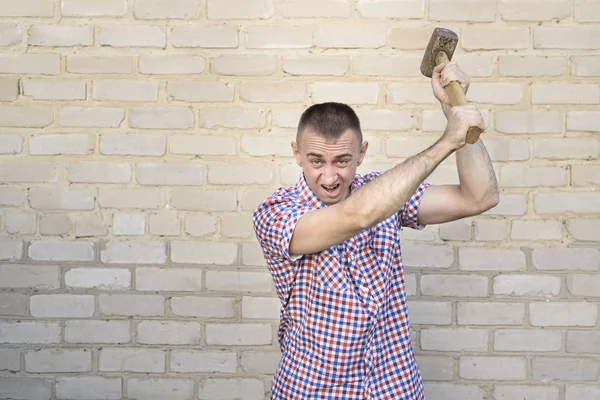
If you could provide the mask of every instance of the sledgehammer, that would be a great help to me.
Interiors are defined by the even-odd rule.
[[[423,58],[420,69],[424,76],[431,78],[435,67],[441,63],[450,61],[454,53],[458,40],[457,34],[447,29],[441,28],[435,28],[433,32]],[[459,82],[453,81],[445,88],[451,101],[452,106],[457,106],[469,104]],[[482,131],[479,127],[471,127],[468,131],[466,137],[466,142],[472,144],[477,141]]]

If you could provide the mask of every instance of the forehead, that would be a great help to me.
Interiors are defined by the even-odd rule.
[[[329,140],[311,130],[307,130],[302,134],[300,146],[304,154],[313,153],[335,156],[339,154],[355,153],[358,147],[357,136],[352,130],[348,130],[339,138],[335,140]]]

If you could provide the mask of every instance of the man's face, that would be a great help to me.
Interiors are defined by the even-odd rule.
[[[321,136],[307,128],[303,133],[299,144],[291,143],[298,164],[303,170],[308,185],[315,195],[328,206],[344,200],[348,197],[350,186],[355,176],[357,168],[362,162],[368,146],[368,142],[358,143],[358,138],[355,132],[348,130],[335,142],[328,142]]]

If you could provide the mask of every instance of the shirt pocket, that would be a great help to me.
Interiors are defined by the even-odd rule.
[[[332,248],[323,252],[317,265],[317,276],[320,286],[335,292],[342,292],[347,290],[348,286],[348,278],[343,264],[340,260],[341,254],[336,248]]]

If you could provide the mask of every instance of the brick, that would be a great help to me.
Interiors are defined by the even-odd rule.
[[[170,300],[171,313],[177,316],[207,318],[214,318],[231,319],[236,317],[236,299],[227,297],[209,297],[187,296],[173,297]]]
[[[460,57],[453,58],[454,60],[459,62],[461,69],[471,77],[491,77],[494,67],[494,57],[490,55],[468,54],[461,54]]]
[[[494,394],[494,400],[509,400],[518,398],[520,396],[524,400],[533,400],[537,399],[550,400],[559,400],[559,390],[557,387],[537,386],[525,386],[521,385],[517,386],[507,386],[495,385]]]
[[[283,128],[291,128],[296,129],[298,125],[299,119],[303,111],[302,109],[296,108],[274,108],[272,112],[272,125]]]
[[[100,56],[79,56],[74,55],[66,57],[66,71],[71,73],[82,74],[129,74],[133,73],[133,58],[129,56],[110,56],[106,55]],[[75,0],[79,2],[81,0]]]
[[[573,159],[589,159],[600,158],[600,140],[595,139],[577,138],[561,138],[559,139],[539,139],[534,142],[534,156],[538,158],[543,158],[556,160]]]
[[[478,83],[477,85],[473,85],[469,90],[469,100],[477,103],[500,104],[516,104],[522,102],[524,97],[523,90],[523,86],[519,83]]]
[[[560,326],[595,326],[598,316],[598,307],[596,304],[580,302],[550,302],[548,303],[530,303],[529,306],[530,321],[532,326],[543,326],[547,327]]]
[[[155,400],[167,398],[174,400],[184,400],[191,399],[193,395],[194,385],[194,381],[190,379],[179,379],[139,378],[129,378],[127,385],[127,392],[129,397],[136,398],[153,399]]]
[[[533,380],[548,382],[559,381],[597,381],[599,372],[599,363],[595,360],[583,358],[575,359],[552,357],[534,357],[532,363],[532,376]]]
[[[429,20],[438,21],[446,21],[485,22],[490,22],[495,21],[497,13],[497,2],[493,0],[478,1],[452,0],[432,0],[429,9]]]
[[[122,235],[144,235],[145,231],[145,215],[141,213],[131,213],[115,212],[113,216],[113,234],[117,236]]]
[[[556,19],[560,19],[569,17],[571,13],[571,2],[566,0],[554,0],[550,1],[536,0],[502,0],[500,3],[500,12],[501,18],[505,21],[550,21]]]
[[[345,75],[349,70],[349,57],[345,56],[331,55],[282,55],[282,71],[288,74],[298,76],[307,75],[338,76]]]
[[[484,356],[461,356],[459,359],[459,374],[460,378],[474,380],[509,380],[518,381],[525,380],[527,376],[527,361],[525,357]]]
[[[54,12],[55,10],[53,2],[49,2],[45,0],[27,0],[20,2],[14,2],[10,0],[2,0],[0,3],[0,17],[50,17],[54,16]]]
[[[241,3],[235,0],[207,0],[207,15],[209,19],[267,19],[273,16],[275,12],[274,7],[273,0],[253,0],[245,1]]]
[[[59,120],[59,125],[65,127],[111,127],[116,128],[120,126],[125,117],[125,110],[120,108],[106,107],[96,107],[92,108],[76,107],[65,107],[60,109],[58,114]]]
[[[566,348],[567,352],[572,353],[589,353],[600,354],[600,333],[595,331],[568,331],[566,339]]]
[[[403,0],[399,1],[379,0],[358,0],[357,10],[359,15],[365,18],[405,18],[409,19],[416,18],[422,18],[425,14],[425,4],[424,0]]]
[[[187,215],[185,219],[185,226],[184,228],[185,232],[193,236],[199,237],[214,234],[217,230],[217,226],[218,222],[216,216],[206,215]]]
[[[25,201],[27,196],[27,192],[21,188],[4,186],[0,188],[0,206],[18,206],[22,205]]]
[[[45,295],[34,295],[30,297],[30,310],[33,317],[59,317],[67,318],[90,317],[94,314],[95,307],[93,295],[57,294],[49,294]]]
[[[309,27],[284,27],[254,26],[246,29],[244,33],[245,45],[246,49],[270,49],[277,48],[281,49],[300,48],[311,48],[313,45],[313,29]]]
[[[498,62],[500,75],[510,77],[529,77],[552,76],[560,76],[565,73],[567,66],[567,59],[563,57],[553,56],[510,56],[499,56]],[[537,10],[544,9],[538,5],[536,7]],[[532,4],[537,4],[537,2],[532,2]]]
[[[0,106],[0,126],[5,127],[41,128],[47,127],[49,125],[53,122],[53,113],[51,108],[45,107],[36,107],[32,106],[28,107],[10,106]]]
[[[343,101],[348,104],[377,104],[380,90],[378,83],[362,82],[316,82],[311,85],[312,89],[312,94],[311,98],[314,103],[319,103],[333,101]]]
[[[34,321],[24,321],[12,322],[8,321],[6,322],[0,322],[0,331],[2,335],[0,338],[0,342],[4,343],[13,344],[55,344],[61,342],[61,328],[58,323]]]
[[[95,201],[94,196],[88,189],[78,188],[52,188],[40,187],[29,189],[29,199],[31,207],[38,210],[93,210]]]
[[[378,25],[355,26],[323,25],[317,29],[315,36],[315,43],[318,47],[329,48],[355,49],[359,48],[372,49],[380,48],[386,45],[386,31],[384,26]]]
[[[52,380],[48,379],[28,378],[20,378],[0,377],[0,396],[4,398],[23,400],[46,400],[51,398],[51,392]]]
[[[13,134],[0,134],[0,154],[18,154],[22,152],[23,148],[23,137],[19,135]]]
[[[452,321],[452,308],[450,303],[446,302],[422,301],[413,301],[409,303],[409,313],[411,324],[434,325],[450,325]]]
[[[19,25],[11,23],[0,23],[0,46],[11,46],[20,44],[22,41],[23,33]]]
[[[281,304],[279,298],[263,298],[243,297],[241,306],[242,308],[242,319],[265,319],[278,320]]]
[[[356,113],[360,119],[361,127],[364,131],[389,131],[408,130],[413,128],[415,123],[413,112],[406,110],[387,110],[383,109],[377,110],[359,108],[355,110]],[[369,152],[373,152],[373,140],[369,140],[370,143]],[[388,144],[392,139],[388,139]]]
[[[194,127],[195,119],[193,111],[187,107],[182,107],[173,106],[169,107],[136,107],[129,110],[129,126],[134,128],[145,129],[186,129]]]
[[[166,136],[158,134],[144,134],[137,133],[133,134],[115,134],[101,135],[100,140],[100,153],[106,155],[124,155],[147,156],[161,156],[165,154],[166,148]]]
[[[599,67],[600,56],[573,56],[571,59],[571,74],[575,76],[600,76],[600,65]]]
[[[570,293],[576,296],[599,297],[600,295],[598,291],[598,285],[600,282],[600,277],[597,275],[592,275],[576,274],[567,277],[567,285]]]
[[[20,260],[23,255],[23,243],[21,240],[8,238],[0,238],[0,260]]]
[[[533,265],[537,270],[544,271],[577,270],[586,271],[596,271],[600,269],[600,250],[592,248],[562,248],[546,248],[534,249],[532,259]]]
[[[101,208],[120,208],[143,209],[154,209],[165,206],[166,202],[166,196],[165,192],[159,189],[143,188],[121,188],[101,187],[99,191],[99,197],[98,201]]]
[[[237,372],[237,357],[234,352],[224,351],[200,351],[196,350],[188,351],[178,351],[176,350],[171,352],[171,362],[170,367],[173,372],[194,373],[233,373]]]
[[[149,215],[149,231],[151,235],[166,236],[179,236],[181,229],[181,222],[180,218],[174,213],[170,213],[165,213],[153,214]]]
[[[186,211],[235,211],[237,207],[237,196],[235,191],[231,190],[206,190],[200,191],[189,189],[174,189],[171,194],[171,205],[176,209]]]
[[[292,150],[290,144],[296,138],[273,136],[270,137],[266,136],[263,137],[259,136],[243,136],[241,143],[241,150],[251,156],[260,156],[275,155],[284,157],[292,155]]]
[[[496,140],[484,139],[483,141],[486,148],[492,161],[521,161],[528,160],[530,156],[529,144],[527,140],[514,139],[512,140]]]
[[[235,89],[232,84],[220,82],[200,81],[169,81],[167,85],[167,95],[174,100],[178,100],[192,102],[233,102]]]
[[[165,300],[163,296],[156,295],[110,294],[100,294],[98,303],[99,305],[99,312],[104,315],[111,316],[139,316],[143,317],[158,316],[164,316],[165,312]]]
[[[402,250],[403,263],[408,268],[414,267],[417,268],[449,268],[453,263],[454,257],[453,252],[453,248],[449,246],[423,246],[412,245],[408,246],[404,246]]]
[[[112,290],[129,289],[131,286],[131,272],[126,269],[112,269],[104,268],[100,269],[96,268],[72,268],[65,273],[65,285],[69,287],[97,289],[102,290]]]
[[[137,163],[136,170],[137,181],[143,185],[203,185],[203,166],[199,164],[175,163]]]
[[[225,108],[204,108],[200,110],[200,125],[204,128],[212,128],[219,127],[245,129],[251,129],[264,128],[266,124],[266,114],[264,110],[235,108],[231,107]]]
[[[266,266],[266,261],[265,261],[261,247],[257,244],[251,243],[242,243],[242,260],[244,265],[257,266]]]
[[[61,15],[64,17],[120,17],[124,16],[127,10],[127,0],[61,0]]]
[[[0,101],[5,101],[9,102],[17,99],[19,95],[19,80],[14,78],[0,78]]]
[[[248,164],[244,166],[230,165],[211,165],[208,169],[208,182],[212,184],[226,185],[247,184],[269,184],[273,178],[273,170],[270,166],[257,164]]]
[[[166,32],[164,27],[153,25],[101,25],[99,28],[99,43],[101,46],[118,47],[163,48],[166,46]]]
[[[431,84],[425,83],[414,84],[414,83],[407,84],[401,83],[387,84],[387,100],[388,104],[403,104],[407,103],[424,104],[433,104],[437,103],[437,99],[434,97]]]
[[[486,394],[483,388],[475,385],[457,384],[427,382],[424,384],[425,388],[425,397],[433,399],[460,400],[486,400]]]
[[[173,47],[180,48],[236,48],[239,46],[238,31],[237,27],[232,25],[206,25],[204,26],[174,26],[172,29],[172,41]]]
[[[79,134],[44,134],[29,137],[29,153],[32,155],[87,155],[94,151],[95,143],[95,138],[93,135]]]
[[[32,260],[51,261],[93,261],[95,252],[93,242],[83,241],[44,240],[38,240],[30,242],[28,250],[28,255]]]
[[[238,324],[231,323],[223,324],[218,324],[208,323],[206,326],[206,345],[267,345],[272,344],[272,332],[271,325],[258,323],[252,324],[248,323]]]
[[[195,344],[199,344],[201,336],[201,324],[194,322],[182,322],[160,321],[141,321],[137,327],[137,343],[146,344],[168,344],[172,345]]]
[[[107,400],[117,400],[122,398],[122,378],[108,378],[93,376],[65,376],[56,378],[56,395],[58,399],[88,399],[92,392],[95,396]]]
[[[482,302],[473,302],[471,303],[459,303],[457,307],[457,317],[458,325],[520,325],[524,322],[525,316],[525,305],[521,303]]]
[[[594,0],[576,0],[574,6],[574,17],[577,22],[600,22],[600,17],[598,17],[598,13],[600,10],[598,2]]]
[[[22,82],[23,90],[23,94],[37,100],[86,100],[86,82],[79,80],[49,80],[27,79]]]
[[[158,90],[159,92],[158,82],[130,81],[129,80],[103,80],[93,81],[92,96],[94,100],[105,101],[146,101],[153,102],[158,100]]]
[[[536,110],[532,111],[500,111],[496,113],[496,118],[495,127],[498,132],[514,134],[517,133],[529,134],[546,133],[560,133],[564,132],[564,117],[561,112],[551,111],[543,111]]]
[[[12,235],[14,234],[21,235],[28,235],[35,234],[37,226],[37,213],[28,211],[21,211],[7,210],[4,214],[4,228],[6,232]]]
[[[518,221],[516,220],[512,222],[511,233],[511,240],[560,240],[562,237],[562,224],[560,221],[524,220]]]
[[[480,241],[497,241],[506,240],[508,236],[508,221],[504,220],[482,219],[475,220],[474,233],[475,240]]]
[[[75,233],[76,237],[104,236],[108,234],[108,228],[103,220],[101,215],[95,214],[87,214],[82,216],[76,221],[75,226]]]
[[[305,98],[307,90],[307,84],[302,82],[242,82],[240,85],[240,99],[245,102],[258,103],[264,102],[281,103],[303,102]]]
[[[20,356],[19,349],[12,349],[6,348],[8,349],[0,349],[0,371],[19,371],[20,367]]]
[[[461,36],[462,48],[466,50],[489,50],[512,49],[527,49],[530,45],[530,32],[528,27],[489,27],[469,26],[461,28]]]
[[[57,182],[58,177],[57,172],[57,168],[55,164],[48,162],[22,162],[18,163],[12,162],[0,162],[0,182],[41,182]]]
[[[249,399],[262,398],[265,388],[265,383],[258,379],[247,378],[227,379],[210,378],[200,384],[199,391],[199,399],[204,400],[212,399],[218,396],[225,391],[230,395],[237,399]]]
[[[466,275],[423,275],[421,278],[421,294],[425,296],[445,296],[468,297],[486,297],[488,294],[488,278],[484,276]]]
[[[572,131],[597,132],[600,132],[600,112],[588,111],[571,111],[567,113],[567,130]]]
[[[277,57],[269,55],[221,55],[211,59],[210,68],[210,72],[217,75],[236,76],[265,76],[272,75],[277,70]]]
[[[69,164],[67,168],[67,180],[74,183],[126,183],[131,181],[131,166],[125,163],[113,164],[109,164],[105,162],[82,162]]]
[[[364,76],[383,76],[406,77],[415,77],[420,74],[419,69],[422,58],[412,55],[394,55],[390,56],[374,55],[365,55],[363,56],[356,56],[353,63],[355,75]]]
[[[533,352],[556,351],[560,351],[562,346],[562,335],[560,331],[556,330],[537,330],[515,329],[497,329],[494,335],[494,351],[514,351]]]
[[[552,276],[526,275],[500,275],[493,278],[493,291],[496,295],[519,296],[538,296],[542,297],[559,296],[561,289],[561,278]]]
[[[136,268],[136,290],[145,291],[198,291],[202,290],[202,285],[203,279],[201,270],[187,269],[182,268],[172,269],[148,268]]]
[[[100,258],[103,263],[114,264],[164,264],[166,260],[166,248],[165,243],[156,241],[129,241],[111,241],[106,244],[106,248],[100,252]]]
[[[90,46],[94,44],[94,27],[91,25],[72,26],[62,25],[32,25],[28,31],[28,45],[33,46],[56,47]]]
[[[596,386],[576,385],[572,385],[568,384],[566,387],[566,400],[594,400],[600,396],[600,387]]]
[[[104,347],[98,351],[99,367],[99,371],[104,372],[128,372],[151,373],[165,373],[165,352],[160,349],[145,349],[123,348],[110,348]]]
[[[563,186],[567,184],[567,172],[566,168],[560,167],[536,167],[512,165],[508,165],[500,168],[500,185],[504,187],[534,187],[538,186],[551,187]]]
[[[453,380],[456,361],[451,357],[418,355],[416,357],[422,377],[424,381],[449,381]]]
[[[597,39],[600,32],[600,28],[593,26],[582,26],[580,27],[538,27],[534,28],[533,45],[533,49],[600,49],[600,44]]]
[[[459,269],[467,271],[487,271],[491,270],[498,271],[522,271],[526,269],[526,260],[525,255],[520,249],[498,249],[474,247],[464,247],[459,249]]]
[[[27,313],[26,305],[27,301],[27,297],[23,294],[13,293],[0,293],[0,315],[7,316],[25,316]]]
[[[223,237],[236,238],[246,238],[255,237],[255,235],[252,223],[252,214],[237,214],[235,215],[226,215],[221,217],[221,227],[220,232]]]
[[[136,0],[134,4],[133,11],[135,18],[144,20],[145,19],[194,19],[199,17],[201,13],[201,0]]]
[[[531,100],[532,104],[598,104],[600,101],[600,86],[596,84],[553,83],[534,83],[531,88]]]
[[[539,214],[559,213],[561,214],[569,212],[578,213],[596,213],[600,212],[600,193],[588,192],[578,192],[574,193],[560,192],[548,192],[544,193],[534,193],[534,201],[535,211]]]
[[[600,219],[571,219],[567,221],[567,228],[571,236],[578,240],[583,241],[600,241]]]
[[[232,265],[237,259],[237,244],[230,242],[196,242],[194,241],[180,242],[175,241],[171,243],[171,258],[174,263],[189,264],[203,264]]]
[[[58,266],[42,266],[20,265],[2,265],[0,268],[0,280],[2,288],[10,288],[15,289],[20,288],[43,289],[60,289],[60,271]],[[3,248],[8,248],[7,244],[8,240],[1,242]],[[19,241],[13,241],[16,243],[22,243]]]
[[[332,17],[330,18],[347,17],[350,15],[350,4],[348,0],[283,0],[279,5],[278,11],[283,17],[294,18]]]
[[[271,277],[268,273],[232,271],[206,271],[206,290],[211,291],[236,292],[270,292],[272,285],[272,281]]]
[[[277,366],[281,358],[281,353],[278,351],[243,351],[241,354],[241,370],[246,373],[251,374],[255,373],[262,374],[274,374]]]
[[[28,75],[32,74],[41,75],[56,75],[60,73],[60,67],[61,63],[59,54],[43,54],[0,54],[0,73],[7,74],[11,74]]]
[[[420,330],[420,349],[428,351],[454,351],[477,352],[483,352],[487,351],[488,345],[488,334],[487,330],[481,329],[459,328],[429,328]]]
[[[69,343],[82,344],[96,343],[105,344],[123,344],[131,342],[130,326],[130,322],[126,320],[98,320],[94,321],[84,320],[70,320],[65,322],[65,342]]]
[[[422,128],[423,132],[443,132],[446,128],[448,122],[445,116],[441,110],[423,110],[422,115]],[[485,126],[489,126],[489,112],[485,110],[480,110],[483,117]]]
[[[72,227],[72,221],[68,215],[58,214],[45,214],[40,217],[39,228],[40,234],[45,235],[66,235],[71,231]]]
[[[423,47],[423,43],[428,43],[432,34],[432,28],[426,27],[397,27],[390,29],[389,44],[393,49],[416,50],[421,50]]]

